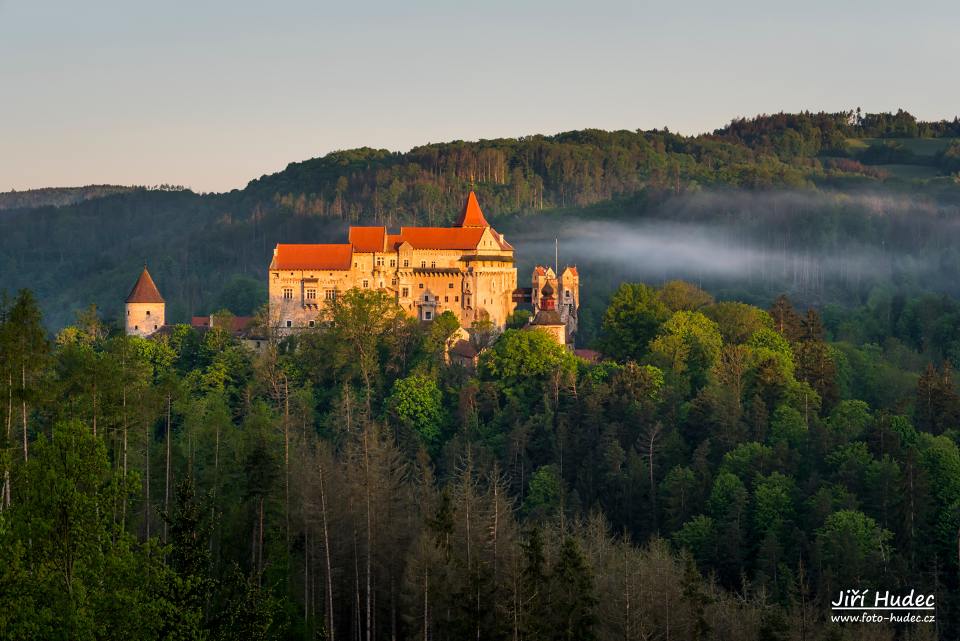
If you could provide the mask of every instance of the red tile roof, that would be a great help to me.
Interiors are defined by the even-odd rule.
[[[142,272],[126,300],[127,303],[163,303],[165,302],[158,290],[146,267],[145,266]]]
[[[427,227],[402,227],[399,236],[390,235],[396,244],[407,242],[416,249],[449,249],[456,250],[477,248],[484,232],[484,228],[471,227],[463,228],[459,227],[451,228]]]
[[[478,202],[475,192],[471,190],[469,193],[462,211],[456,223],[457,227],[488,227],[489,225],[484,216]]]
[[[577,266],[567,266],[565,270],[566,271],[570,271],[574,276],[578,276]]]
[[[353,246],[354,252],[384,252],[386,232],[386,227],[367,227],[351,226],[349,232],[349,241]]]
[[[352,245],[348,244],[277,244],[276,252],[271,268],[278,270],[302,270],[306,269],[325,270],[349,270],[352,265]]]

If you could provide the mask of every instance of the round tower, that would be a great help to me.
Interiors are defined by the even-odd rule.
[[[158,290],[145,265],[142,272],[126,300],[125,309],[125,334],[145,337],[151,335],[165,324],[165,302]]]

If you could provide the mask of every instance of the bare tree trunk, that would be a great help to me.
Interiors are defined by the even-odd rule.
[[[429,641],[429,568],[425,563],[424,573],[423,606],[423,641]]]
[[[258,585],[259,583],[263,568],[263,555],[264,533],[264,497],[261,495],[259,499],[259,523],[258,546]]]
[[[28,439],[28,426],[27,415],[26,392],[26,385],[25,364],[21,364],[22,388],[23,397],[22,402],[22,421],[23,443],[22,443],[24,458],[24,462],[28,461],[29,456]]]
[[[92,433],[95,438],[97,434],[97,405],[96,401],[97,395],[97,386],[95,380],[92,389]]]
[[[171,405],[172,399],[168,391],[167,400],[165,446],[166,450],[165,473],[165,485],[164,508],[165,513],[169,514],[170,506],[171,474]],[[166,519],[164,519],[163,539],[165,544],[168,542],[168,525]]]
[[[361,620],[360,585],[360,577],[357,538],[356,528],[354,526],[353,535],[354,563],[355,567],[355,613],[354,620],[355,638],[360,641],[362,637]]]
[[[151,431],[148,423],[146,430],[146,437],[145,441],[146,445],[145,484],[145,515],[144,513],[145,525],[146,539],[150,539],[151,531],[151,490],[150,486],[151,474],[151,446],[152,444]]]
[[[126,408],[127,403],[126,394],[126,384],[124,381],[122,395],[122,430],[123,434],[122,451],[122,479],[124,496],[122,504],[121,528],[125,531],[127,502],[126,498],[127,486],[128,458],[128,430]]]
[[[369,469],[369,424],[365,429],[363,436],[365,488],[366,516],[366,541],[367,545],[366,566],[366,622],[367,628],[366,633],[367,641],[371,641],[372,637],[371,619],[372,615],[371,600],[372,592],[371,588],[372,580],[372,528],[371,499]]]
[[[310,541],[309,534],[309,529],[305,523],[304,532],[304,555],[303,578],[303,595],[304,617],[304,625],[305,631],[308,627],[309,617],[309,604],[310,600],[309,583],[309,571],[310,549],[309,545]]]
[[[332,572],[330,550],[330,544],[326,503],[326,494],[324,484],[323,468],[322,463],[319,466],[319,485],[321,504],[321,512],[323,529],[326,571],[327,611],[327,623],[329,630],[328,636],[330,641],[335,641],[335,636],[332,581]]]
[[[285,502],[285,528],[286,546],[287,554],[290,555],[290,514],[289,491],[289,390],[287,377],[284,374],[284,417],[283,421],[284,439],[284,480]]]
[[[12,371],[8,373],[8,404],[6,420],[6,438],[9,443],[12,439],[12,426],[13,404],[13,398],[12,391],[13,387],[12,378]]]

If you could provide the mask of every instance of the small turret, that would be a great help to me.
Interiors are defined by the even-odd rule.
[[[145,337],[152,334],[165,324],[165,301],[156,286],[145,265],[142,272],[127,298],[125,306],[125,334]]]
[[[548,281],[542,288],[540,292],[540,299],[539,310],[533,319],[530,323],[531,328],[544,330],[550,334],[561,345],[566,345],[566,326],[560,314],[556,309],[556,302],[554,296],[555,291],[552,285]]]

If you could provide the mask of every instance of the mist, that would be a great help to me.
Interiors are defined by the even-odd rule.
[[[960,207],[902,194],[879,192],[856,193],[803,191],[753,192],[725,190],[705,191],[673,198],[659,204],[601,220],[572,217],[526,217],[517,224],[508,237],[517,248],[522,282],[534,263],[553,265],[556,238],[560,265],[578,264],[583,280],[604,289],[623,279],[659,284],[672,279],[689,280],[713,291],[733,291],[754,298],[785,292],[811,303],[855,302],[877,286],[902,286],[958,294],[960,285]]]

